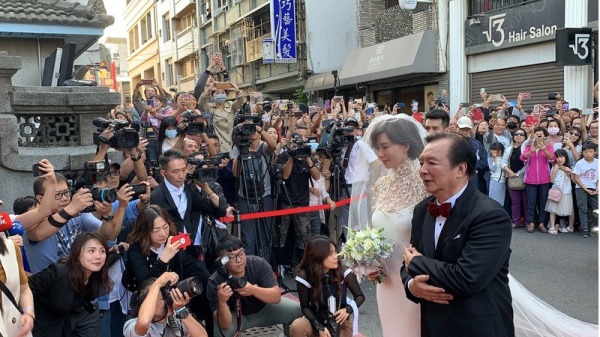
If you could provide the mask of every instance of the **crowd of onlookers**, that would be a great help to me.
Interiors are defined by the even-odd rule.
[[[280,99],[264,100],[259,92],[244,98],[238,87],[230,82],[221,59],[215,56],[192,92],[178,92],[172,97],[155,82],[141,83],[135,88],[132,108],[112,111],[110,118],[138,126],[140,139],[136,146],[111,150],[111,139],[118,134],[112,124],[100,134],[97,153],[78,177],[61,175],[46,158],[38,162],[40,175],[34,179],[31,192],[14,201],[9,240],[0,240],[0,278],[13,295],[21,313],[3,296],[3,330],[9,336],[33,332],[33,336],[208,336],[232,335],[241,326],[288,325],[301,316],[310,318],[316,299],[308,288],[298,304],[280,296],[281,274],[299,268],[309,284],[322,281],[302,269],[322,262],[331,254],[329,247],[345,238],[340,224],[348,224],[349,206],[336,208],[336,201],[349,197],[354,186],[369,179],[368,173],[355,170],[358,152],[368,146],[360,138],[372,119],[383,114],[398,114],[401,106],[380,106],[337,95],[320,106]],[[412,114],[430,133],[454,131],[468,138],[478,158],[472,184],[506,208],[514,226],[553,234],[580,231],[583,238],[597,229],[594,212],[598,207],[598,127],[597,108],[581,110],[571,106],[558,95],[555,105],[528,104],[529,96],[521,93],[513,107],[502,95],[481,94],[482,105],[462,107],[452,114],[442,94],[430,111]],[[225,216],[329,204],[329,211],[304,212],[228,223],[220,222]],[[365,299],[356,283],[335,272],[326,287],[350,283],[358,305]],[[323,331],[323,324],[309,319],[296,324],[296,334]],[[340,324],[352,313],[352,303],[339,299]],[[123,160],[108,162],[108,151],[121,151]],[[376,161],[375,152],[366,159]]]

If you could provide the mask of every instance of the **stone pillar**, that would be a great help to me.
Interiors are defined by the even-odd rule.
[[[582,109],[591,107],[593,101],[592,96],[593,78],[591,72],[591,65],[585,66],[564,66],[564,94],[562,95],[569,103],[570,107],[574,107]],[[572,0],[568,2],[569,10],[565,10],[565,27],[570,28],[579,28],[587,26],[588,10],[588,0]]]
[[[455,114],[458,106],[461,102],[468,102],[468,97],[469,79],[467,69],[467,60],[465,52],[465,31],[464,27],[467,16],[467,1],[453,0],[449,2],[449,28],[448,51],[448,56],[449,64],[448,68],[449,76],[449,104],[451,117]]]
[[[10,93],[12,90],[12,76],[22,67],[21,58],[16,56],[8,56],[7,51],[0,51],[0,113],[11,113],[12,111],[10,97]]]

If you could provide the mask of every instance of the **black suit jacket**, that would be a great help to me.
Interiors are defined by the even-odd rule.
[[[434,242],[435,220],[428,212],[428,203],[436,199],[430,196],[416,206],[413,217],[410,242],[424,256],[417,256],[412,259],[407,270],[402,266],[401,273],[407,296],[410,300],[421,304],[421,329],[423,337],[450,336],[459,336],[514,337],[513,315],[510,290],[508,283],[508,270],[512,230],[510,218],[500,205],[477,190],[470,183],[463,193],[457,200],[439,236],[437,249]],[[449,304],[436,304],[413,296],[407,286],[410,278],[424,274],[429,275],[429,284],[442,288],[455,297]]]
[[[190,234],[191,242],[194,242],[200,218],[203,214],[211,215],[215,217],[220,217],[226,215],[227,201],[223,198],[219,197],[219,206],[215,207],[209,199],[203,195],[198,189],[187,183],[183,186],[187,197],[187,205],[186,212],[183,219],[181,217],[177,208],[177,205],[173,199],[164,181],[157,188],[152,191],[151,198],[151,203],[159,206],[167,211],[175,224],[178,232],[183,232],[185,227],[186,232]]]

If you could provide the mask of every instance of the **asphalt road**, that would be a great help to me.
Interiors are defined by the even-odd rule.
[[[522,229],[513,230],[510,272],[514,277],[538,297],[568,315],[587,322],[598,324],[598,236],[594,235],[587,239],[580,238],[578,233],[562,234],[555,236],[538,232],[531,234]],[[382,336],[380,323],[377,311],[375,288],[370,282],[364,281],[361,285],[367,301],[360,308],[359,330],[364,336],[373,337]]]

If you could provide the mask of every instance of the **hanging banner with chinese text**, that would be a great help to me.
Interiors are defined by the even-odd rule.
[[[295,0],[271,0],[271,28],[275,53],[275,63],[294,63],[297,61],[296,50],[295,7]]]

